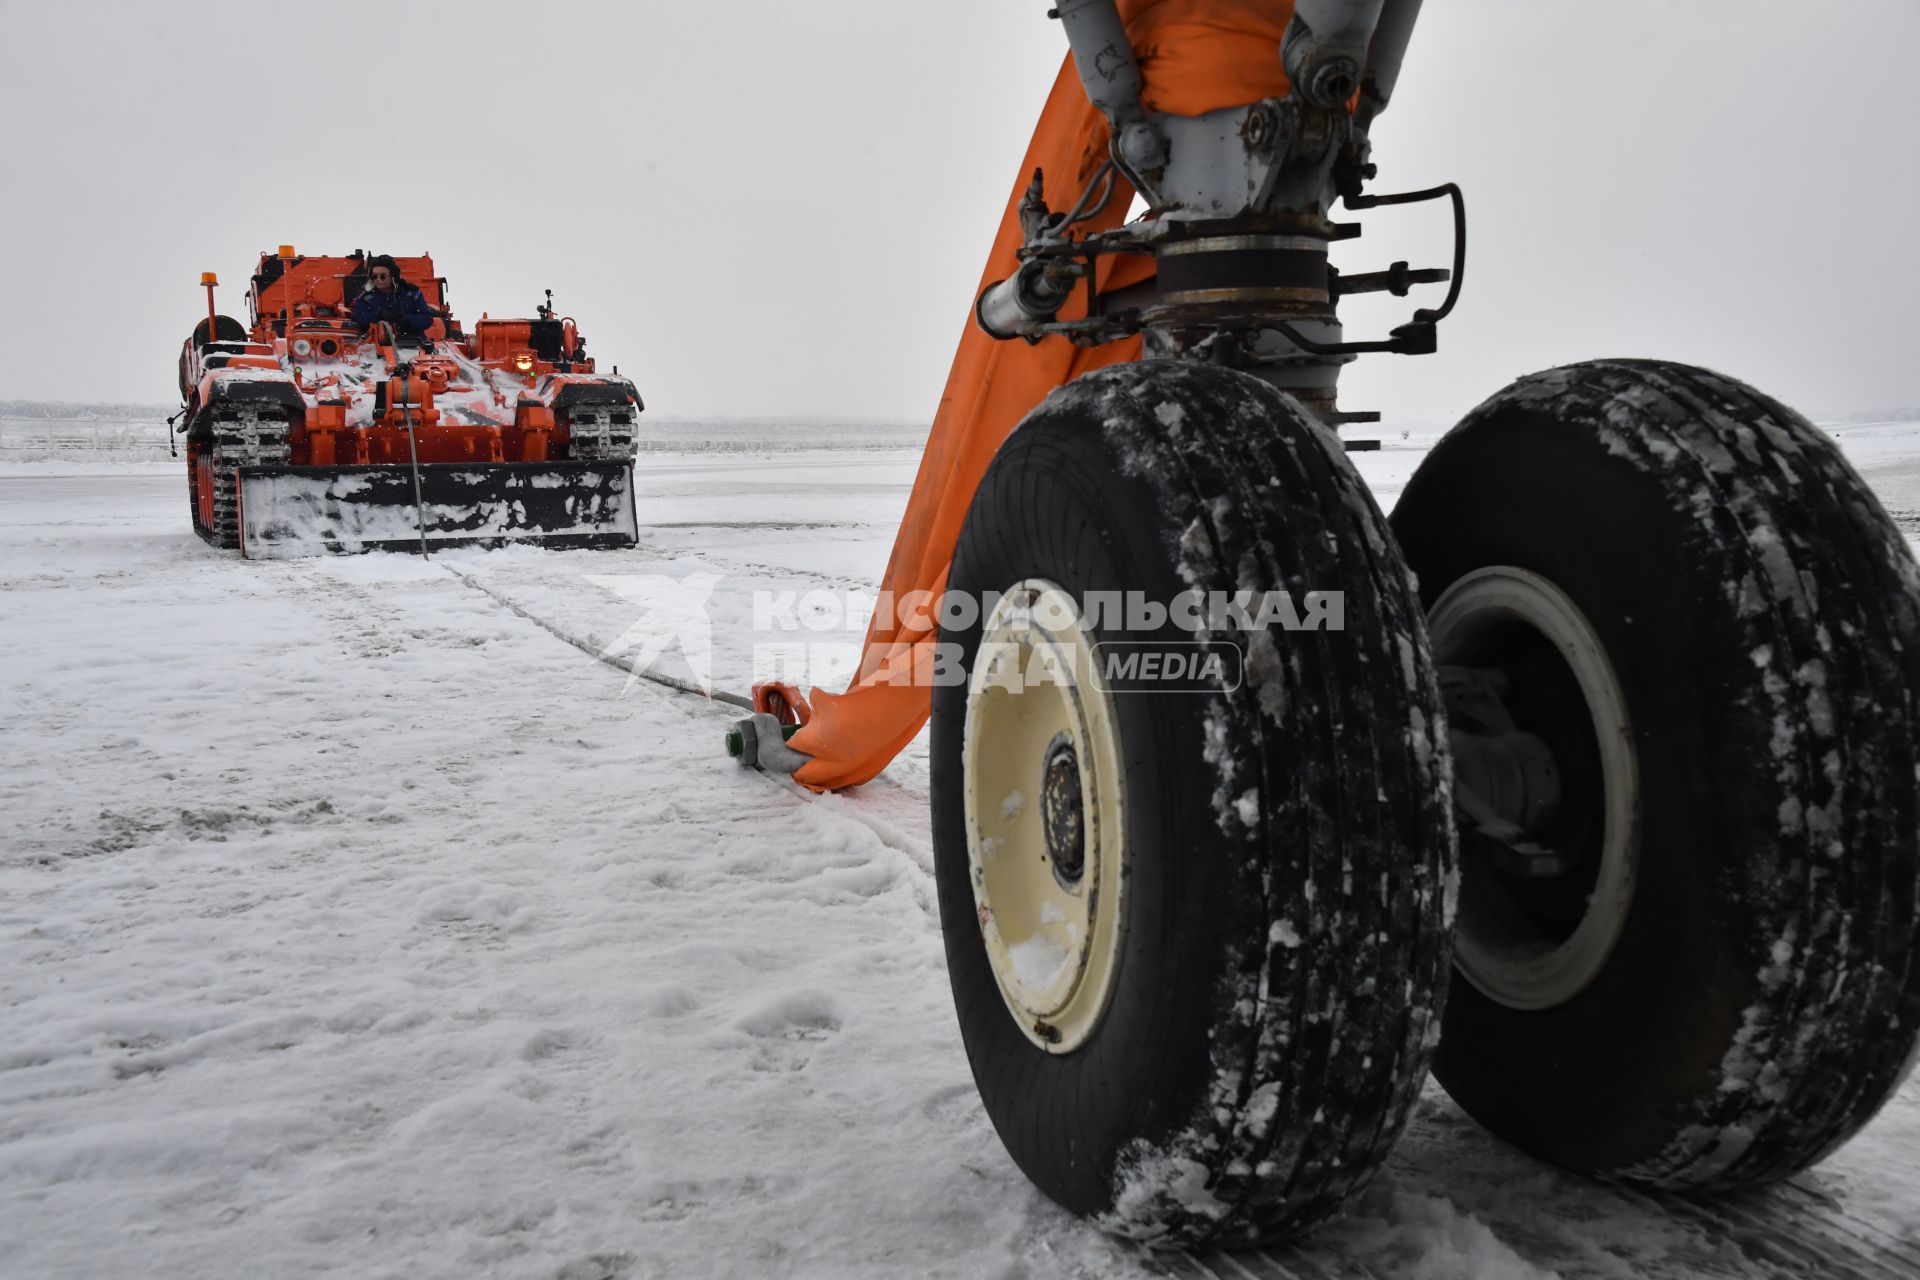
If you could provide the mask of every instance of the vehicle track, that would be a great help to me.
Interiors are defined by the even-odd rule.
[[[1911,1280],[1920,1274],[1920,1241],[1901,1237],[1852,1213],[1814,1185],[1814,1173],[1768,1189],[1712,1198],[1653,1193],[1561,1174],[1501,1145],[1431,1092],[1383,1175],[1394,1192],[1442,1198],[1481,1223],[1521,1260],[1569,1279],[1718,1276],[1741,1280],[1832,1277],[1836,1280]],[[1355,1255],[1353,1233],[1338,1221],[1301,1241],[1249,1252],[1197,1251],[1170,1255],[1166,1274],[1179,1277],[1271,1280],[1370,1277],[1378,1273]],[[1356,1206],[1355,1214],[1366,1215],[1375,1189]]]
[[[487,596],[509,610],[601,663],[621,672],[691,696],[724,703],[750,711],[754,708],[751,696],[720,690],[703,690],[699,686],[649,668],[637,668],[610,655],[598,644],[574,636],[532,613],[502,593],[444,561],[435,561],[438,566],[472,588]]]
[[[883,843],[912,860],[924,873],[932,874],[931,848],[904,828],[902,821],[908,810],[920,811],[925,807],[891,779],[878,779],[864,787],[858,799],[837,795],[823,797],[807,790],[788,776],[762,775],[770,782],[817,801],[825,800],[836,805],[840,813],[870,830]],[[637,669],[593,640],[577,636],[531,611],[502,592],[451,565],[439,560],[437,565],[468,586],[565,643],[624,676],[636,677],[691,697],[752,712],[752,696],[723,689],[704,690],[686,680],[649,668]],[[933,915],[932,898],[927,896],[924,906]],[[716,765],[723,761],[715,742]]]
[[[1848,1214],[1840,1204],[1796,1179],[1774,1188],[1709,1200],[1621,1191],[1656,1210],[1680,1216],[1753,1256],[1769,1257],[1777,1253],[1788,1275],[1826,1274],[1906,1280],[1920,1274],[1920,1242],[1901,1239],[1875,1225]]]
[[[1516,1232],[1512,1223],[1480,1215],[1491,1231],[1527,1262],[1565,1277],[1683,1276],[1774,1277],[1784,1280],[1818,1276],[1841,1280],[1911,1280],[1920,1273],[1911,1242],[1870,1243],[1878,1229],[1846,1215],[1824,1219],[1777,1212],[1796,1187],[1770,1193],[1763,1208],[1730,1200],[1714,1205],[1655,1198],[1594,1186],[1593,1199],[1614,1198],[1613,1217],[1636,1206],[1665,1223],[1684,1223],[1697,1234],[1699,1249],[1658,1261],[1613,1259],[1610,1265],[1599,1265],[1526,1246],[1525,1232]],[[1315,1244],[1312,1238],[1300,1244],[1284,1244],[1256,1250],[1183,1252],[1167,1255],[1162,1264],[1167,1276],[1198,1280],[1372,1280],[1376,1273],[1359,1261]],[[1766,1209],[1775,1212],[1771,1222],[1761,1215]]]

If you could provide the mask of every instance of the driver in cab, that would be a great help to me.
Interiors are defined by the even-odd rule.
[[[350,315],[351,322],[363,332],[382,320],[392,325],[397,336],[422,338],[435,318],[420,289],[402,279],[392,256],[382,254],[371,258],[368,265],[369,286],[354,302]]]

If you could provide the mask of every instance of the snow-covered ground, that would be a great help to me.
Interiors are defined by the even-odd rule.
[[[633,682],[580,652],[658,642],[676,588],[705,594],[715,684],[741,689],[754,659],[754,593],[795,593],[794,616],[839,626],[771,639],[826,670],[880,572],[918,458],[863,438],[857,448],[650,454],[641,464],[642,548],[628,552],[499,551],[242,564],[192,537],[178,463],[0,464],[0,1276],[458,1277],[1352,1275],[1403,1277],[1920,1275],[1920,1079],[1841,1153],[1789,1187],[1736,1203],[1663,1202],[1559,1175],[1493,1142],[1432,1087],[1385,1173],[1348,1217],[1295,1246],[1242,1257],[1155,1257],[1110,1240],[1051,1206],[1010,1164],[977,1103],[950,1008],[930,875],[922,749],[859,792],[815,799],[726,761],[720,738],[735,709]],[[1836,433],[1910,529],[1920,527],[1920,423],[1846,426]],[[1411,446],[1358,458],[1389,505],[1421,455]]]

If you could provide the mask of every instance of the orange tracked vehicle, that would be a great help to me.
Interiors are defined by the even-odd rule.
[[[514,542],[580,547],[630,546],[638,538],[631,476],[641,398],[629,379],[598,373],[575,323],[542,304],[531,319],[480,319],[468,333],[447,309],[446,286],[427,255],[396,259],[399,275],[419,290],[433,321],[421,334],[408,334],[395,322],[354,323],[352,306],[368,288],[368,256],[302,256],[285,246],[262,255],[248,291],[250,327],[216,311],[214,274],[203,274],[209,312],[182,347],[179,368],[192,521],[204,540],[254,558]]]

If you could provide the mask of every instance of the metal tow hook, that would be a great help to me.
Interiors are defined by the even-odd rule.
[[[758,768],[764,771],[791,775],[811,761],[812,757],[787,746],[785,741],[802,726],[795,724],[782,724],[778,718],[769,712],[757,712],[753,716],[739,720],[726,736],[728,754],[738,759],[742,766]]]

